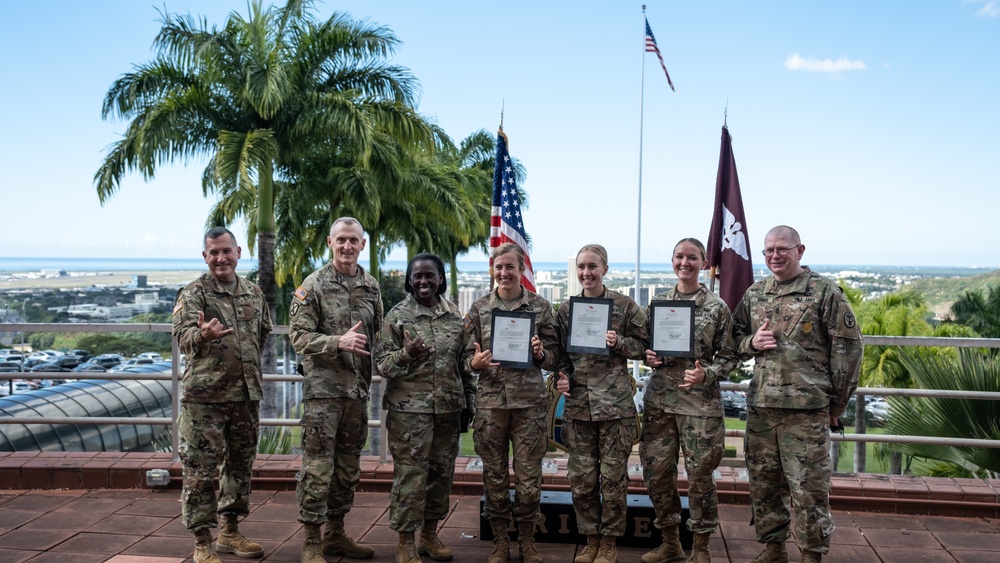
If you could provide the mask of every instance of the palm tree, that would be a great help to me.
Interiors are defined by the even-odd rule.
[[[1000,440],[1000,402],[988,400],[914,398],[893,401],[887,429],[893,434]],[[918,388],[983,392],[1000,392],[1000,356],[983,353],[974,349],[961,349],[956,356],[931,356],[906,352],[902,354],[902,360]],[[967,448],[918,444],[891,444],[890,449],[914,456],[939,460],[959,466],[972,475],[995,478],[1000,474],[1000,450],[993,448]]]
[[[985,297],[982,290],[968,291],[964,292],[951,306],[951,314],[955,322],[965,325],[971,328],[983,338],[1000,338],[1000,284],[988,288]]]
[[[94,179],[102,205],[118,190],[125,173],[137,171],[150,180],[162,163],[210,157],[203,174],[203,191],[221,196],[209,221],[249,219],[249,251],[258,253],[259,281],[273,315],[276,291],[274,254],[277,190],[289,187],[301,158],[319,146],[354,163],[367,161],[376,131],[392,134],[402,143],[429,136],[427,129],[411,109],[417,84],[407,70],[383,62],[399,44],[390,30],[335,13],[327,21],[317,22],[308,14],[306,0],[289,0],[283,8],[264,8],[259,0],[253,0],[247,19],[233,12],[221,30],[189,16],[162,14],[162,27],[154,42],[155,58],[119,78],[107,92],[101,115],[131,121],[122,138],[111,146]],[[265,371],[274,371],[274,345],[271,337],[262,359]]]

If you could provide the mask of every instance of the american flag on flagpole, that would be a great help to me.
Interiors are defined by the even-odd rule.
[[[521,210],[521,204],[516,183],[514,169],[508,152],[506,136],[501,128],[498,133],[496,155],[489,245],[491,249],[495,248],[506,242],[513,242],[521,248],[525,256],[526,268],[521,279],[521,284],[532,293],[536,291]]]
[[[671,80],[663,59],[650,26],[647,19],[645,22],[645,52],[655,52],[668,81],[668,84],[673,92],[675,90]]]

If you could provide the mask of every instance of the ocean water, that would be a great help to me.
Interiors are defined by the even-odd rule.
[[[14,258],[0,257],[0,273],[35,272],[43,270],[63,270],[69,272],[83,272],[196,271],[201,271],[207,267],[202,259],[150,258],[64,258],[36,257]],[[826,272],[853,271],[891,275],[956,276],[971,276],[991,271],[991,268],[979,268],[936,266],[825,265],[810,265],[815,271]],[[467,261],[459,260],[458,265],[460,272],[488,272],[488,264],[485,260]],[[567,261],[557,262],[534,262],[534,271],[545,271],[566,272]],[[647,273],[672,272],[671,264],[667,263],[642,263],[641,270]],[[611,271],[634,272],[635,262],[616,262],[609,265]],[[402,260],[390,260],[381,265],[383,270],[405,270],[407,263]],[[256,259],[240,259],[238,271],[247,272],[258,268]],[[764,264],[755,264],[756,271],[764,268]],[[367,267],[367,260],[362,260],[361,265]]]

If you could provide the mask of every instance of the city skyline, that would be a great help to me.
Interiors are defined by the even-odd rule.
[[[654,54],[643,54],[640,5],[601,1],[590,5],[512,1],[502,5],[351,0],[316,4],[316,17],[327,18],[335,9],[391,28],[403,44],[390,62],[410,68],[423,87],[418,110],[436,121],[456,142],[481,128],[495,135],[502,107],[511,152],[528,170],[522,185],[530,204],[524,214],[534,262],[563,262],[587,242],[603,243],[614,263],[635,262],[639,145],[640,71],[644,71],[642,263],[667,263],[674,241],[690,235],[707,240],[723,119],[728,121],[741,182],[755,269],[764,267],[759,252],[767,228],[789,223],[802,233],[806,263],[999,267],[1000,254],[987,231],[1000,198],[1000,162],[995,132],[1000,120],[993,102],[1000,94],[1000,61],[995,48],[1000,31],[1000,4],[994,1],[949,1],[900,5],[854,1],[831,5],[784,2],[759,5],[730,1],[684,4],[648,2],[647,15],[677,91],[671,93]],[[100,120],[100,105],[111,82],[152,57],[150,46],[159,27],[156,7],[122,0],[95,4],[47,0],[11,5],[0,29],[0,44],[10,53],[10,86],[0,95],[10,114],[0,150],[6,174],[1,256],[197,258],[206,214],[213,202],[201,196],[200,176],[205,160],[162,168],[150,183],[133,173],[105,206],[100,205],[91,179],[108,147],[124,131],[125,123]],[[220,26],[229,12],[247,13],[245,2],[181,0],[164,5],[169,13],[189,13]],[[247,255],[246,227],[233,225]],[[485,259],[478,251],[463,259]],[[389,259],[406,255],[397,248]]]

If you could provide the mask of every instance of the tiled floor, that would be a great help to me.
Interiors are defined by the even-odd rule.
[[[81,489],[73,490],[0,490],[0,562],[65,563],[176,563],[190,560],[193,540],[180,523],[179,493],[175,490],[126,489]],[[929,562],[990,563],[1000,562],[1000,523],[992,519],[834,511],[837,528],[830,553],[823,560],[830,563],[906,563]],[[254,491],[252,512],[240,530],[266,547],[263,561],[297,563],[303,535],[297,519],[297,506],[293,492]],[[393,562],[396,534],[388,528],[388,495],[383,493],[359,493],[347,520],[347,532],[376,547],[375,561]],[[492,546],[478,537],[478,496],[455,496],[451,515],[443,522],[440,535],[444,543],[455,550],[455,561],[485,561]],[[721,531],[712,538],[711,547],[714,562],[749,562],[761,549],[749,524],[750,510],[747,506],[721,505]],[[563,544],[538,545],[546,563],[569,563],[579,549]],[[638,562],[644,549],[620,548],[619,561],[626,563]],[[790,547],[790,560],[799,561],[798,550]],[[222,555],[223,562],[241,561],[236,556]],[[519,562],[515,548],[511,561]]]

